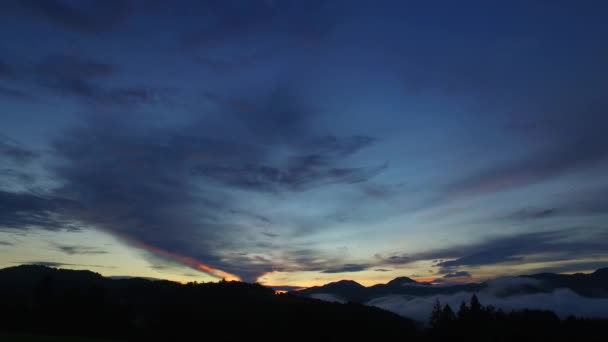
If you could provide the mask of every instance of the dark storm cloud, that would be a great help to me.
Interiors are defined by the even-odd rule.
[[[470,273],[466,271],[456,271],[458,272],[449,273],[443,276],[443,278],[454,278],[467,277],[471,277],[471,273]]]
[[[359,272],[367,270],[370,266],[371,265],[365,264],[346,264],[333,268],[327,269],[322,271],[322,273],[338,273],[355,272]]]
[[[13,229],[20,230],[32,228],[40,228],[50,230],[79,230],[71,221],[62,214],[73,205],[70,201],[40,196],[24,193],[17,193],[0,190],[0,227],[6,229]]]
[[[93,1],[79,2],[56,0],[10,0],[1,2],[0,11],[7,15],[13,15],[18,14],[31,17],[37,20],[43,20],[52,24],[62,29],[87,34],[104,32],[114,29],[125,17],[129,9],[129,1],[123,0],[97,0]]]
[[[88,255],[107,254],[108,252],[95,247],[75,245],[63,245],[57,244],[55,247],[60,251],[67,254],[72,255]]]

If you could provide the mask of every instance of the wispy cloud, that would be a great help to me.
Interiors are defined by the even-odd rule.
[[[459,278],[466,277],[468,278],[472,276],[471,273],[470,273],[466,271],[459,271],[455,272],[449,273],[443,276],[443,278],[449,279],[450,278]]]
[[[66,200],[51,198],[24,193],[15,193],[0,190],[0,227],[7,229],[12,229],[21,230],[33,228],[41,228],[49,230],[69,230],[74,231],[79,229],[70,218],[64,216],[65,210],[71,207],[72,203]]]
[[[63,245],[57,244],[56,247],[60,251],[70,255],[90,255],[107,254],[108,252],[95,247],[88,246],[72,245]]]
[[[23,146],[12,140],[7,138],[0,135],[0,154],[3,158],[7,158],[11,160],[20,164],[30,161],[38,156],[38,153],[28,148]]]
[[[114,266],[103,265],[87,264],[81,264],[65,263],[61,262],[45,261],[30,261],[26,262],[16,262],[17,264],[21,264],[38,265],[57,268],[76,266],[77,267],[85,267],[106,268],[117,268]]]
[[[355,272],[359,272],[367,270],[370,266],[371,265],[363,264],[344,264],[344,265],[333,268],[327,269],[322,271],[322,273],[340,273]]]

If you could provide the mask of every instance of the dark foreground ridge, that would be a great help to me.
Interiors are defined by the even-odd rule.
[[[353,303],[346,304],[330,303],[289,294],[276,295],[273,290],[260,285],[237,282],[197,283],[180,284],[168,281],[136,278],[126,279],[110,279],[89,271],[62,270],[40,266],[29,265],[0,269],[0,338],[28,334],[28,341],[44,341],[36,337],[52,335],[60,336],[98,337],[110,340],[213,340],[226,341],[262,340],[278,341],[301,340],[319,341],[330,340],[380,341],[385,339],[405,341],[443,341],[452,338],[474,341],[558,340],[563,341],[604,341],[607,321],[570,318],[561,321],[553,312],[532,310],[505,312],[481,304],[474,295],[469,303],[463,303],[458,310],[437,303],[426,327],[418,326],[413,321],[380,309]],[[358,289],[355,282],[342,282],[335,286]]]
[[[68,336],[86,336],[129,339],[156,339],[163,336],[170,340],[182,340],[178,337],[193,336],[194,340],[209,339],[215,336],[214,340],[274,340],[307,339],[312,341],[320,339],[341,339],[354,337],[372,340],[379,338],[408,338],[418,333],[412,321],[383,310],[358,304],[342,305],[284,294],[276,295],[272,289],[259,285],[239,282],[195,283],[183,284],[167,281],[152,281],[138,278],[126,279],[110,279],[93,272],[57,269],[42,266],[24,265],[0,270],[0,331]]]

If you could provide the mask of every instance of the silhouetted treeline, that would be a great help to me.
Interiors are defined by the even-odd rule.
[[[439,341],[450,339],[473,341],[584,341],[606,341],[608,337],[606,331],[608,320],[599,320],[583,319],[572,317],[562,320],[552,311],[538,310],[525,310],[506,312],[491,305],[483,306],[478,299],[476,295],[472,295],[469,304],[463,302],[456,311],[446,304],[442,306],[438,299],[434,304],[426,334],[429,339]]]
[[[20,266],[0,270],[0,331],[57,335],[91,336],[132,340],[156,340],[179,341],[191,336],[188,340],[283,340],[298,339],[317,340],[359,338],[374,340],[378,338],[407,339],[418,333],[413,321],[383,310],[358,304],[345,305],[287,295],[276,295],[272,289],[260,285],[235,282],[197,283],[182,284],[166,281],[153,281],[142,279],[109,279],[88,271],[59,270],[40,266]]]
[[[337,304],[285,294],[277,296],[273,290],[260,285],[236,282],[196,283],[183,284],[167,281],[153,281],[142,279],[109,279],[88,271],[61,270],[39,266],[20,266],[0,270],[0,340],[4,333],[25,333],[45,335],[98,337],[123,340],[229,340],[334,340],[379,341],[385,339],[405,341],[432,341],[453,338],[470,341],[563,340],[605,340],[606,321],[586,320],[572,318],[562,321],[552,312],[527,310],[507,313],[489,306],[483,306],[474,295],[469,304],[464,303],[456,310],[437,302],[428,327],[423,327],[410,320],[380,309],[359,304]]]

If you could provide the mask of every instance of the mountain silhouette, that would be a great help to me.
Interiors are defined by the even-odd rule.
[[[460,292],[479,292],[488,286],[488,282],[448,285],[435,285],[425,282],[419,282],[407,277],[398,277],[385,284],[381,284],[365,287],[353,281],[340,281],[296,291],[292,291],[292,294],[307,297],[313,297],[317,295],[330,295],[345,302],[366,303],[372,299],[389,295],[422,296],[430,296],[442,294],[452,294]],[[544,273],[520,276],[519,278],[538,279],[538,284],[525,284],[503,291],[498,295],[505,296],[546,292],[550,292],[558,288],[566,288],[586,297],[608,297],[608,268],[602,268],[590,274],[581,273],[569,275],[564,274]]]
[[[608,268],[601,268],[590,274],[578,273],[569,275],[565,274],[544,273],[522,276],[522,278],[530,278],[540,280],[543,285],[545,290],[552,290],[556,288],[567,288],[583,296],[590,297],[599,297],[603,298],[608,297]]]
[[[416,281],[408,277],[398,277],[388,282],[386,285],[394,287],[395,286],[402,286],[414,283],[418,283]]]

